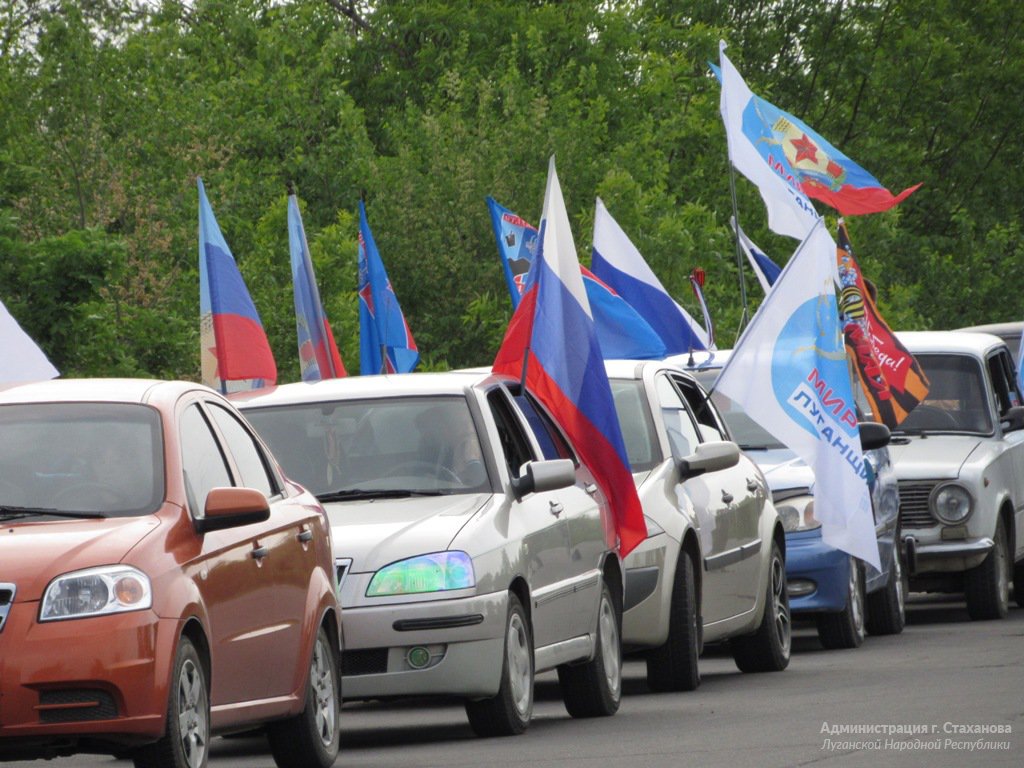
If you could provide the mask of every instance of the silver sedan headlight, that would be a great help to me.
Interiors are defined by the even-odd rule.
[[[376,572],[372,578],[365,594],[369,597],[377,597],[463,589],[475,586],[475,578],[472,560],[467,553],[459,551],[447,551],[413,557],[387,565]]]
[[[953,483],[948,483],[937,487],[932,493],[931,505],[935,515],[941,522],[948,524],[956,524],[964,522],[970,515],[973,509],[973,500],[969,491],[963,486]]]
[[[48,585],[41,603],[39,621],[48,621],[81,618],[147,609],[152,606],[152,592],[149,578],[142,572],[129,566],[110,565],[72,572],[59,576]]]
[[[776,501],[775,505],[786,532],[791,532],[816,529],[822,524],[814,517],[814,507],[813,496],[807,495],[800,495]]]

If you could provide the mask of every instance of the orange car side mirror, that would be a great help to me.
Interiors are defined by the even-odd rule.
[[[257,489],[233,487],[221,487],[212,489],[207,496],[204,517],[195,519],[196,530],[201,533],[263,522],[269,519],[270,511],[268,499]]]

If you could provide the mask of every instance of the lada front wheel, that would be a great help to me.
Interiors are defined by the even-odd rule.
[[[970,618],[974,620],[1003,619],[1008,614],[1010,566],[1006,534],[1001,516],[997,521],[996,529],[993,537],[994,546],[983,562],[965,573],[965,598]]]

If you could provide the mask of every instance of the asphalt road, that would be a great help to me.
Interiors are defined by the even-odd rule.
[[[474,739],[459,703],[409,702],[400,704],[350,703],[343,708],[343,750],[335,765],[350,768],[438,767],[535,768],[588,766],[646,768],[825,765],[829,766],[1021,766],[1024,762],[1024,609],[1013,608],[1005,621],[971,622],[961,601],[954,597],[914,595],[908,606],[908,625],[902,636],[868,638],[859,650],[822,651],[812,627],[796,627],[791,667],[782,673],[743,675],[724,652],[710,648],[701,662],[703,683],[695,693],[651,694],[646,687],[642,661],[626,661],[623,704],[616,717],[573,721],[561,706],[556,679],[550,673],[538,679],[534,720],[524,736],[498,739]],[[261,737],[216,739],[212,746],[211,768],[269,768],[274,765]],[[45,763],[54,768],[131,765],[105,757],[84,756]],[[11,765],[43,766],[38,762]]]

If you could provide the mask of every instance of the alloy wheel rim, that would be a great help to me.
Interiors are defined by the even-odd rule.
[[[863,637],[865,633],[864,618],[864,604],[858,570],[855,563],[851,561],[849,591],[850,608],[853,621],[854,631],[859,637]]]
[[[184,758],[189,768],[199,768],[204,762],[209,736],[208,710],[205,686],[201,671],[191,659],[187,659],[182,666],[178,681],[178,694],[177,698],[179,738]]]
[[[903,615],[905,611],[905,598],[902,567],[898,551],[894,555],[893,570],[892,577],[895,581],[897,605],[900,615]]]
[[[310,673],[310,683],[313,695],[312,701],[314,720],[321,743],[325,746],[329,746],[333,743],[335,734],[336,712],[335,682],[326,646],[322,639],[318,638],[314,651]]]
[[[507,663],[512,699],[518,713],[525,718],[529,713],[532,701],[533,688],[532,683],[532,660],[526,628],[523,619],[518,613],[514,613],[509,622],[506,640],[507,654]]]
[[[621,669],[620,646],[618,635],[618,627],[613,607],[606,597],[602,599],[599,621],[599,641],[601,645],[603,668],[609,690],[614,697],[618,697],[621,684]]]
[[[778,558],[774,558],[772,564],[772,608],[775,619],[775,627],[781,650],[788,656],[790,650],[791,636],[791,619],[786,592],[786,585],[784,563]]]
[[[999,605],[1001,610],[1005,610],[1009,602],[1009,582],[1007,562],[1005,547],[1004,543],[1005,539],[1001,536],[997,541],[995,550],[997,574],[997,585]]]

